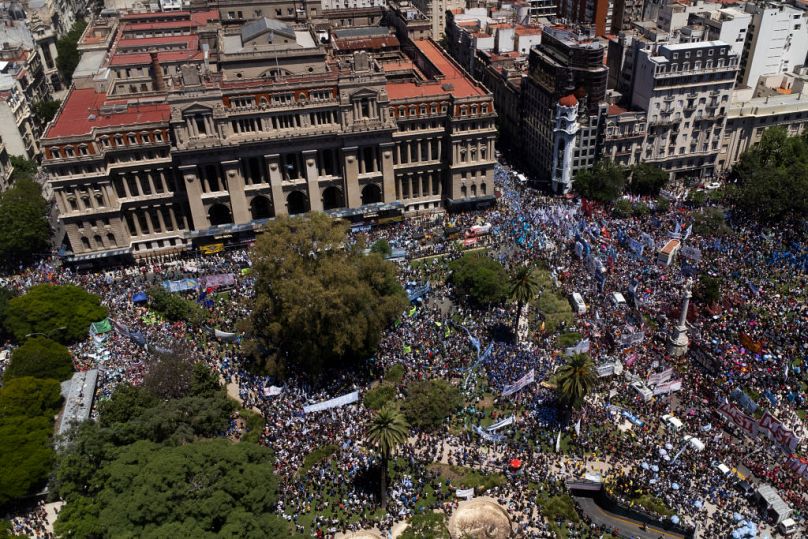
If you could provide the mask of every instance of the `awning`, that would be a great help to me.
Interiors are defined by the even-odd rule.
[[[127,247],[128,248],[123,248],[104,251],[84,254],[70,254],[65,257],[68,262],[77,262],[94,260],[129,254],[131,253],[131,248]]]
[[[468,199],[446,199],[446,208],[450,211],[455,211],[478,210],[491,208],[496,205],[496,197],[493,195],[486,195],[484,196]]]

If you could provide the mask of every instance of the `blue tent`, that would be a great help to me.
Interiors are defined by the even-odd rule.
[[[135,294],[132,299],[133,303],[144,303],[148,301],[148,297],[146,293],[142,291],[140,291]]]

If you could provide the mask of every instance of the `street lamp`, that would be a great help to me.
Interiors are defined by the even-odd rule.
[[[67,329],[66,325],[61,327],[57,328],[56,328],[46,333],[38,332],[30,333],[25,335],[25,338],[29,338],[36,335],[40,335],[50,339],[50,335],[58,331],[62,331]]]

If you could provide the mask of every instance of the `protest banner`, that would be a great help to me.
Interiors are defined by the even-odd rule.
[[[358,402],[359,398],[359,391],[355,391],[345,395],[311,405],[304,406],[303,411],[305,413],[317,412],[334,408]]]
[[[485,429],[489,432],[494,432],[506,426],[513,424],[515,420],[515,416],[512,415],[490,425]]]
[[[693,261],[698,262],[701,260],[702,256],[701,252],[698,248],[687,245],[681,247],[679,251],[682,256]]]

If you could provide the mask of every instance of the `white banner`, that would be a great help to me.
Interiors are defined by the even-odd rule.
[[[345,395],[311,405],[304,406],[303,411],[305,413],[311,413],[330,409],[358,402],[359,398],[359,391],[355,391]]]
[[[493,432],[502,428],[509,425],[513,424],[515,420],[515,416],[512,415],[490,425],[485,429],[489,432]]]
[[[498,443],[502,442],[505,438],[504,436],[494,433],[490,433],[484,430],[480,426],[476,425],[472,428],[478,435],[489,442]]]
[[[283,388],[282,387],[274,386],[264,387],[264,396],[266,397],[277,396],[281,394],[283,390]]]
[[[237,336],[237,334],[235,333],[222,331],[217,329],[214,329],[214,334],[216,338],[224,340],[235,340]]]
[[[656,385],[661,384],[670,380],[673,374],[673,368],[669,368],[661,372],[651,374],[648,379],[648,385]]]
[[[658,395],[666,394],[681,390],[682,384],[682,380],[672,380],[664,383],[658,384],[653,390],[653,395],[657,396]]]
[[[509,396],[519,391],[528,385],[535,381],[535,370],[531,369],[528,373],[514,383],[510,385],[506,385],[503,389],[502,396],[505,397]]]
[[[590,342],[589,337],[578,342],[575,346],[566,348],[565,351],[565,355],[568,356],[585,353],[589,352],[590,348]]]
[[[468,500],[473,498],[474,496],[474,488],[473,488],[462,490],[457,488],[456,493],[456,497],[460,498],[464,498]]]

